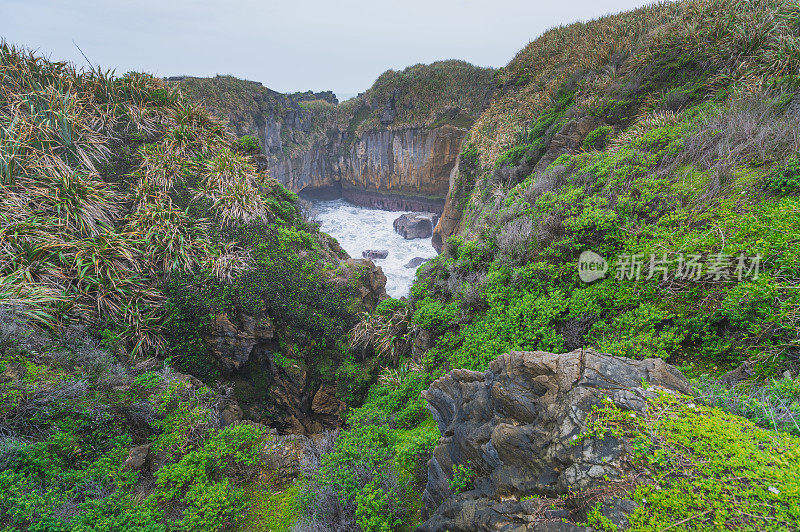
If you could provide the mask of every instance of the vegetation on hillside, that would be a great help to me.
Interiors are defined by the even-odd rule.
[[[634,426],[627,435],[644,446],[636,461],[661,456],[633,495],[655,502],[637,510],[630,519],[637,529],[695,530],[705,527],[792,529],[800,519],[791,503],[797,489],[789,472],[796,466],[797,439],[800,401],[795,380],[780,373],[800,367],[797,285],[800,280],[796,251],[800,237],[800,208],[796,176],[800,137],[797,120],[800,12],[793,1],[732,2],[703,0],[652,5],[635,11],[552,30],[530,44],[497,76],[498,92],[465,141],[450,205],[461,217],[458,233],[448,239],[441,255],[420,268],[407,306],[398,303],[364,319],[354,332],[356,350],[373,349],[387,367],[362,406],[348,417],[352,433],[410,434],[423,464],[439,434],[423,437],[431,421],[419,392],[451,368],[485,370],[490,361],[510,350],[565,351],[584,346],[631,358],[662,357],[694,378],[697,405],[709,404],[748,418],[762,427],[701,405],[695,415],[658,414],[665,404],[653,404],[652,427]],[[579,279],[578,257],[588,249],[608,259],[608,275],[589,284]],[[390,481],[408,443],[389,439],[388,472],[364,478],[361,486]],[[733,388],[716,382],[720,374],[748,359],[755,361],[752,379]],[[717,448],[743,465],[740,479],[725,479],[727,463],[712,461]],[[384,494],[414,509],[414,500],[388,487]],[[468,482],[468,471],[453,471],[454,486]],[[755,477],[771,479],[775,489],[755,488]],[[589,516],[594,527],[608,526],[599,514]],[[395,366],[391,353],[401,353]],[[771,461],[784,453],[787,461]]]
[[[223,314],[235,322],[247,315],[269,320],[275,329],[275,362],[309,365],[309,379],[334,379],[346,333],[353,325],[363,297],[357,293],[364,272],[344,262],[338,245],[302,217],[296,196],[254,167],[245,144],[236,141],[208,111],[185,99],[178,89],[146,74],[130,73],[120,77],[98,70],[80,71],[68,64],[51,62],[3,42],[0,46],[0,406],[0,481],[6,496],[0,508],[0,527],[29,530],[223,530],[238,523],[246,499],[264,490],[250,487],[267,470],[263,462],[264,426],[243,424],[224,427],[219,414],[232,392],[226,385],[212,390],[194,377],[213,383],[225,377],[205,338],[214,317]],[[151,445],[148,466],[139,473],[123,465],[132,445]],[[193,375],[177,374],[170,365]],[[153,356],[168,359],[163,367]]]
[[[462,220],[439,257],[422,266],[408,300],[386,299],[356,324],[355,285],[337,260],[337,248],[300,215],[295,196],[252,167],[253,138],[234,140],[205,111],[188,103],[176,88],[146,75],[82,72],[0,45],[0,487],[0,525],[10,530],[223,530],[243,527],[242,516],[279,530],[410,530],[420,522],[427,463],[441,436],[420,393],[451,368],[482,370],[507,350],[565,351],[584,346],[630,358],[661,357],[691,376],[696,396],[659,395],[650,399],[643,419],[608,407],[593,411],[586,437],[610,434],[628,441],[633,530],[797,529],[800,417],[798,297],[800,226],[800,7],[788,0],[696,0],[661,4],[547,31],[496,74],[455,61],[386,72],[366,94],[340,105],[307,98],[289,112],[314,115],[309,133],[328,126],[353,136],[370,128],[471,124],[494,86],[495,97],[467,136],[449,206]],[[323,434],[305,453],[301,480],[277,487],[260,450],[268,436],[261,426],[244,423],[223,427],[219,417],[231,390],[208,385],[149,360],[136,367],[129,356],[164,355],[177,367],[213,383],[222,373],[203,339],[214,315],[271,317],[277,333],[274,366],[301,369],[311,382],[337,380],[339,395],[349,406],[341,432]],[[253,97],[237,80],[218,78],[193,89],[232,108],[245,108]],[[581,279],[577,261],[584,250],[605,257],[609,271],[590,283]],[[456,464],[450,473],[452,492],[468,491],[475,476],[468,464]],[[138,474],[123,465],[131,446],[150,444],[149,461]],[[747,360],[753,369],[738,386],[719,383],[717,376]],[[602,530],[615,529],[597,508],[586,508],[586,524]],[[266,401],[269,385],[256,380],[260,402]],[[279,96],[266,107],[282,117]],[[43,327],[61,334],[56,341],[46,337]]]

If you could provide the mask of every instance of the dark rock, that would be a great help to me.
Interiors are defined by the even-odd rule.
[[[142,469],[150,453],[151,444],[145,444],[130,449],[128,456],[123,464],[123,469],[135,471]]]
[[[378,259],[386,259],[388,256],[388,250],[366,250],[362,252],[362,256],[367,259],[373,260]]]
[[[394,230],[406,239],[429,238],[432,236],[434,228],[438,220],[438,216],[434,213],[424,213],[406,213],[397,218],[393,223]]]
[[[646,409],[645,399],[654,396],[657,389],[673,392],[692,393],[689,384],[679,371],[660,359],[634,360],[603,354],[590,350],[577,350],[570,353],[512,352],[493,361],[486,372],[453,370],[433,383],[423,394],[442,434],[428,466],[428,480],[423,497],[426,513],[431,517],[419,530],[586,530],[563,523],[543,523],[516,501],[530,495],[557,498],[574,490],[591,489],[625,477],[624,443],[607,434],[605,439],[588,438],[575,446],[574,441],[584,430],[586,418],[593,408],[609,400],[636,416]],[[478,473],[473,492],[452,496],[449,485],[453,465],[466,464]],[[618,520],[626,505],[609,505],[609,515]]]
[[[412,259],[411,260],[403,266],[406,268],[416,268],[420,266],[422,264],[430,260],[425,258],[420,257],[416,257]]]
[[[272,339],[274,335],[274,328],[269,318],[265,316],[258,318],[246,315],[241,316],[240,325],[235,325],[224,312],[215,316],[210,333],[204,338],[212,353],[221,363],[224,369],[229,372],[237,370],[248,360],[255,346],[261,342]]]

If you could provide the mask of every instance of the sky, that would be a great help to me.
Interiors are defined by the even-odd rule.
[[[626,10],[651,2],[641,0],[354,0],[227,0],[0,0],[0,37],[11,43],[35,49],[52,59],[87,64],[73,42],[77,44],[93,64],[122,73],[133,70],[150,72],[159,76],[228,74],[257,81],[280,92],[332,90],[343,100],[367,89],[383,71],[444,59],[464,59],[476,65],[498,67],[507,64],[520,49],[550,27]]]

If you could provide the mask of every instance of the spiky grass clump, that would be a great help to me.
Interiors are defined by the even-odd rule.
[[[178,90],[147,74],[130,73],[120,77],[99,70],[79,71],[68,63],[54,63],[5,43],[0,45],[0,305],[22,306],[40,320],[52,323],[71,317],[84,317],[99,325],[116,328],[135,352],[159,353],[165,346],[160,333],[162,293],[158,284],[165,275],[204,266],[226,280],[244,267],[231,261],[247,256],[214,237],[222,226],[271,218],[266,200],[272,188],[256,171],[247,157],[235,153],[223,125],[198,106],[186,102]]]

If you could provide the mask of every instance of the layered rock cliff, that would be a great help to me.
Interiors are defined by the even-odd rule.
[[[441,212],[449,187],[450,173],[456,162],[462,142],[472,124],[489,102],[493,90],[492,79],[493,71],[458,61],[446,61],[427,65],[416,65],[400,72],[385,72],[368,91],[340,105],[330,93],[279,94],[256,83],[227,77],[205,79],[187,78],[176,80],[188,94],[228,120],[231,130],[240,136],[253,135],[259,138],[263,154],[258,159],[261,167],[292,191],[343,197],[354,203],[392,210],[429,210]]]
[[[486,372],[454,370],[436,381],[423,393],[442,435],[428,465],[428,479],[423,498],[429,519],[419,530],[428,532],[494,530],[551,530],[555,531],[592,530],[559,521],[579,522],[581,511],[562,504],[577,490],[590,490],[605,486],[608,501],[596,494],[594,500],[604,503],[603,512],[619,526],[625,526],[624,512],[632,510],[633,502],[620,497],[624,493],[627,465],[625,460],[626,442],[611,435],[600,438],[579,438],[587,428],[587,418],[594,408],[612,404],[636,417],[645,412],[647,398],[655,397],[657,391],[690,393],[689,384],[679,371],[658,358],[638,361],[599,353],[591,350],[578,350],[565,354],[538,352],[511,352],[492,362]],[[456,467],[467,468],[474,473],[473,488],[461,493],[454,492],[452,480]]]

